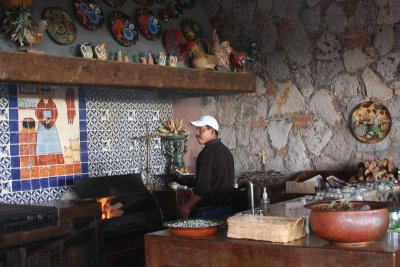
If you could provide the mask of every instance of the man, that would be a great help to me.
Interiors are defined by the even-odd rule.
[[[196,127],[196,137],[199,144],[204,145],[203,149],[199,154],[196,161],[196,183],[191,197],[187,202],[180,206],[180,212],[183,217],[188,217],[189,213],[193,217],[213,218],[229,216],[232,212],[232,195],[234,179],[234,162],[233,157],[230,151],[221,141],[218,137],[219,125],[215,118],[211,116],[202,116],[199,120],[190,122]]]

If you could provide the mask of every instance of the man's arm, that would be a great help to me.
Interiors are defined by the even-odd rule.
[[[185,203],[179,207],[179,209],[180,213],[183,218],[188,218],[189,215],[191,210],[191,209],[203,198],[195,194],[193,194],[189,200]]]

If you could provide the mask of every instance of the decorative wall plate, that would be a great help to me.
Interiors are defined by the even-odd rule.
[[[173,19],[177,19],[178,18],[182,15],[183,11],[183,6],[181,4],[177,3],[173,4],[174,3],[170,2],[167,5],[167,11],[169,18]]]
[[[125,0],[104,0],[104,2],[105,2],[112,7],[113,7],[117,8],[122,7],[125,2]]]
[[[100,6],[93,0],[75,0],[75,4],[74,4],[77,17],[84,27],[85,27],[90,30],[95,31],[99,29],[103,26],[104,20],[104,16]]]
[[[203,37],[203,32],[199,24],[193,20],[182,20],[181,23],[181,29],[187,41],[194,41]]]
[[[166,32],[165,37],[165,45],[167,52],[169,55],[173,55],[177,57],[179,62],[183,61],[187,54],[186,41],[185,37],[176,29],[171,29]]]
[[[160,39],[162,32],[162,28],[160,22],[152,12],[146,8],[141,8],[136,11],[137,24],[138,24],[140,30],[145,37],[150,40],[156,40]]]
[[[57,43],[65,45],[69,44],[75,41],[77,34],[76,27],[68,13],[62,9],[53,7],[47,7],[42,13],[42,19],[46,21],[47,25],[46,29],[50,37]]]
[[[358,140],[364,143],[370,144],[374,144],[379,142],[383,140],[390,132],[392,123],[391,116],[389,111],[383,104],[371,101],[362,103],[353,111],[351,118],[351,128],[353,133]]]
[[[138,34],[137,29],[135,25],[128,16],[123,13],[119,11],[115,11],[110,14],[109,22],[111,27],[112,32],[117,41],[122,45],[126,47],[135,45],[138,39]]]
[[[177,2],[181,4],[185,9],[189,9],[193,8],[196,4],[196,0],[178,0]]]
[[[134,0],[135,2],[141,5],[148,6],[152,5],[154,2],[154,0]]]

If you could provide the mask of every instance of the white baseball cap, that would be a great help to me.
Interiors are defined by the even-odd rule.
[[[217,121],[214,117],[210,116],[203,116],[199,119],[201,120],[193,121],[192,120],[191,124],[197,127],[205,126],[209,126],[213,128],[218,132],[219,130],[219,126]]]

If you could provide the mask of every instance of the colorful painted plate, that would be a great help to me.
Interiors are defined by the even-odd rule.
[[[84,27],[85,27],[90,30],[95,31],[99,29],[103,26],[104,20],[104,16],[100,6],[93,0],[75,0],[75,4],[74,4],[77,17]]]
[[[351,128],[353,133],[358,140],[364,143],[370,144],[374,144],[379,142],[383,140],[389,133],[391,129],[392,122],[390,112],[385,106],[380,103],[370,101],[362,103],[353,111],[351,118]]]
[[[169,18],[173,19],[177,19],[178,18],[182,15],[183,11],[183,6],[181,4],[177,3],[174,4],[171,2],[167,4],[167,11]]]
[[[178,62],[180,62],[184,60],[187,54],[186,41],[185,37],[177,30],[175,29],[171,29],[166,32],[165,37],[165,46],[168,54],[171,55],[177,56],[178,60]]]
[[[182,20],[181,25],[181,29],[187,41],[194,41],[203,37],[203,32],[199,24],[193,20]]]
[[[125,2],[125,0],[104,0],[104,2],[105,2],[112,7],[113,7],[117,8],[122,7]]]
[[[177,2],[182,5],[185,9],[189,9],[193,8],[196,4],[196,0],[178,0]]]
[[[76,27],[68,13],[60,8],[50,7],[45,9],[42,13],[42,19],[46,21],[47,25],[46,29],[50,37],[57,43],[64,45],[70,44],[74,42],[77,36],[77,32]]]
[[[135,25],[128,16],[123,13],[119,11],[115,11],[110,14],[110,17],[109,22],[114,36],[119,43],[124,46],[127,47],[135,45],[138,39],[138,34],[137,29]]]
[[[141,5],[148,6],[152,5],[154,2],[154,0],[134,0],[135,2]]]
[[[136,11],[137,24],[139,25],[139,28],[142,33],[147,39],[152,40],[156,40],[160,39],[162,32],[162,28],[160,23],[156,16],[149,10],[146,8],[141,8]]]

